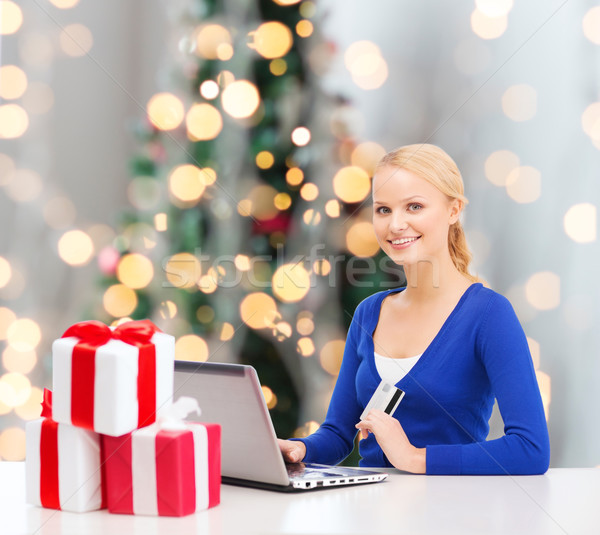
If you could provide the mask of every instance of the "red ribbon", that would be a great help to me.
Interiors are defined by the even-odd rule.
[[[46,418],[52,418],[52,391],[44,387],[43,394],[43,399],[41,404],[42,406],[41,417]]]
[[[45,418],[42,423],[40,441],[40,500],[43,507],[56,509],[60,509],[58,455],[58,424],[49,418]]]
[[[72,356],[71,405],[71,420],[73,425],[94,430],[94,387],[96,350],[113,338],[139,348],[137,389],[138,403],[138,428],[155,422],[156,396],[156,360],[155,347],[150,341],[153,335],[160,330],[149,320],[130,321],[122,324],[113,330],[101,322],[92,320],[75,324],[65,331],[62,337],[76,337],[81,339],[74,348]]]

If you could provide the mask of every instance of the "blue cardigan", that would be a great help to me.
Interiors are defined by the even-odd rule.
[[[541,398],[526,338],[512,307],[507,299],[476,282],[468,288],[434,339],[413,368],[397,385],[407,393],[393,416],[399,420],[413,447],[426,447],[426,474],[542,474],[548,469],[550,452],[548,432]],[[360,415],[381,380],[374,361],[373,333],[378,322],[382,302],[385,297],[401,288],[376,293],[361,302],[357,308],[348,332],[343,361],[325,421],[315,433],[302,440],[308,449],[304,461],[336,465],[352,451]],[[361,466],[392,467],[371,433],[368,438],[360,441]],[[496,397],[504,423],[504,436],[486,442],[494,399]]]

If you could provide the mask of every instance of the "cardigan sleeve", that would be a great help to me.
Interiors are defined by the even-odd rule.
[[[324,423],[320,427],[316,432],[305,438],[292,440],[301,440],[306,446],[307,451],[304,461],[335,465],[339,463],[352,452],[357,431],[355,425],[359,420],[362,409],[357,400],[356,385],[357,370],[360,363],[357,351],[357,343],[362,329],[359,317],[359,305],[348,331],[342,363]]]
[[[513,309],[508,300],[499,294],[495,294],[489,303],[476,340],[476,351],[486,371],[504,423],[504,436],[494,440],[465,444],[426,446],[426,470],[428,474],[542,474],[548,470],[550,457],[549,436],[539,389],[526,337]]]

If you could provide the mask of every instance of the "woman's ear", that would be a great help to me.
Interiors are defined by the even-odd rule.
[[[450,203],[450,210],[449,214],[450,216],[449,220],[449,224],[452,225],[457,222],[463,209],[463,202],[459,199],[453,199]]]

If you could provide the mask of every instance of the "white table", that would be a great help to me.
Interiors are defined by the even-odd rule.
[[[0,462],[0,535],[44,534],[57,535],[94,535],[215,534],[328,534],[332,533],[389,534],[443,534],[447,535],[490,534],[563,535],[600,534],[600,469],[552,469],[544,476],[418,476],[394,471],[386,482],[354,487],[331,489],[295,494],[287,494],[223,485],[220,505],[211,510],[180,518],[113,515],[105,511],[78,514],[55,511],[26,505],[24,495],[24,463]]]

